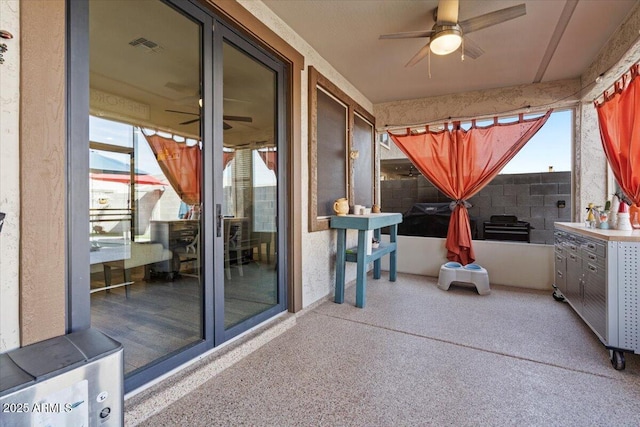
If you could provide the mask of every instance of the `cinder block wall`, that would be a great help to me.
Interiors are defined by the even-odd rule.
[[[482,223],[489,220],[492,215],[502,214],[515,215],[519,220],[529,222],[533,228],[531,232],[531,243],[553,244],[553,225],[555,221],[571,221],[571,172],[551,172],[549,173],[534,173],[499,175],[488,185],[468,201],[473,205],[469,210],[470,216],[476,217],[479,225],[479,237],[482,238]],[[415,203],[447,202],[451,200],[440,192],[428,181],[423,176],[412,179],[390,180],[381,181],[381,204],[383,211],[404,213]],[[561,200],[565,202],[565,208],[559,208],[557,204]]]

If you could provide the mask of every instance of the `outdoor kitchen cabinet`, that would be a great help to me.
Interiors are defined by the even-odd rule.
[[[630,231],[587,229],[582,224],[564,223],[555,223],[555,268],[554,299],[567,302],[585,322],[611,352],[611,361],[614,368],[621,370],[625,367],[624,352],[640,353],[640,230]]]

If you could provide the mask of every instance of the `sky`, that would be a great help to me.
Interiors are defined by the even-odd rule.
[[[554,171],[571,171],[572,121],[572,110],[566,110],[552,113],[548,120],[544,125],[510,162],[506,165],[500,174],[508,174],[542,172],[548,172],[551,165]]]

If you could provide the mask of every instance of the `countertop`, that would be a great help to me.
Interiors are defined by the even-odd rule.
[[[636,229],[629,231],[610,229],[586,228],[583,223],[577,223],[555,222],[555,227],[558,229],[571,232],[576,232],[588,236],[608,241],[635,242],[640,242],[640,229]]]

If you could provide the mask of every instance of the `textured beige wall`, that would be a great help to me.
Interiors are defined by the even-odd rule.
[[[21,228],[20,249],[20,308],[21,344],[25,345],[65,333],[65,246],[66,242],[65,225],[66,178],[65,157],[65,134],[66,130],[65,99],[65,0],[30,0],[20,2],[21,45],[20,158]]]
[[[545,290],[551,291],[555,279],[554,264],[554,247],[550,245],[532,244],[516,242],[480,241],[473,242],[477,263],[488,270],[491,285],[506,285],[519,288]],[[398,236],[398,247],[397,272],[437,277],[443,264],[448,261],[446,255],[445,239],[441,238],[410,236]],[[382,268],[388,270],[389,266],[388,257],[382,257]],[[383,241],[388,242],[388,236],[383,236]],[[423,254],[429,254],[428,258]]]
[[[596,59],[581,77],[582,87],[587,88],[582,97],[579,112],[578,127],[576,131],[575,188],[576,198],[578,202],[575,206],[577,211],[574,220],[581,221],[585,219],[585,208],[591,202],[601,205],[612,196],[612,189],[607,186],[612,177],[608,176],[606,157],[603,152],[596,111],[592,101],[597,98],[636,63],[640,60],[640,1],[635,8],[628,16],[623,24],[610,39],[606,48],[601,51]],[[596,83],[596,77],[602,75],[602,80]]]
[[[578,79],[553,82],[516,86],[480,91],[476,91],[425,98],[376,104],[373,109],[379,128],[386,127],[405,127],[409,125],[446,121],[450,117],[456,119],[502,115],[514,112],[524,112],[528,105],[532,111],[544,111],[550,107],[557,108],[566,108],[577,104],[580,83]]]
[[[18,0],[2,0],[0,4],[0,28],[14,34],[14,39],[1,41],[7,44],[8,51],[2,55],[5,61],[1,66],[0,79],[0,133],[1,137],[0,150],[0,211],[7,215],[0,239],[0,311],[1,315],[0,328],[0,353],[18,347],[20,343],[19,318],[19,284],[18,275],[20,211],[19,172],[19,104],[20,40],[19,4]]]

